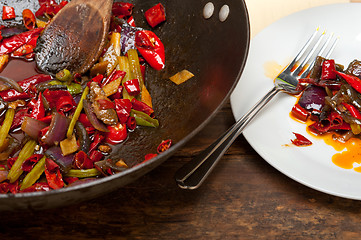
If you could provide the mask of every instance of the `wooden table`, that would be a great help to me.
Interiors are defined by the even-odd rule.
[[[264,161],[250,146],[242,136],[238,138],[223,158],[215,170],[200,189],[191,191],[181,190],[175,185],[174,174],[177,169],[211,143],[234,122],[229,102],[205,128],[182,149],[162,165],[133,183],[108,195],[80,204],[64,208],[30,213],[0,213],[0,239],[360,239],[361,202],[335,197],[313,190],[294,181],[280,173]]]

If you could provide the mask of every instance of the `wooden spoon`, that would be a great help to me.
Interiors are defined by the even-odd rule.
[[[109,28],[113,0],[72,0],[61,10],[56,15],[44,30],[38,41],[35,58],[37,66],[43,72],[53,75],[59,71],[66,68],[73,73],[84,73],[96,62],[105,46],[106,38]]]

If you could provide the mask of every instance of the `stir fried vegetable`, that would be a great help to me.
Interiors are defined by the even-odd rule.
[[[131,3],[117,2],[112,5],[113,20],[109,32],[108,43],[104,52],[88,73],[83,75],[64,69],[53,76],[40,73],[17,82],[10,78],[1,76],[0,72],[0,153],[0,193],[9,193],[43,191],[62,188],[74,184],[84,178],[92,179],[113,174],[128,169],[127,159],[110,159],[109,157],[114,145],[122,144],[133,131],[142,131],[143,127],[157,128],[160,124],[152,107],[152,99],[146,85],[145,69],[148,65],[155,70],[161,70],[165,67],[164,47],[160,39],[151,31],[135,27],[132,11],[134,7]],[[68,1],[57,2],[45,0],[39,0],[40,8],[34,13],[27,9],[22,12],[24,26],[26,30],[3,38],[0,42],[0,71],[6,68],[6,64],[16,58],[28,61],[33,61],[38,38],[49,20],[55,16],[60,9],[66,5]],[[146,12],[145,18],[153,27],[165,21],[164,6],[157,4]],[[143,160],[147,161],[171,147],[171,140],[167,140],[154,147],[154,153],[147,154]],[[14,18],[13,8],[7,7],[3,12],[3,19]]]

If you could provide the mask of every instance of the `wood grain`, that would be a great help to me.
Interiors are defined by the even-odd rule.
[[[211,123],[183,148],[161,166],[133,183],[117,191],[97,199],[70,207],[37,212],[1,213],[0,224],[0,239],[199,239],[359,239],[361,211],[361,202],[335,197],[315,191],[292,180],[277,171],[259,157],[242,136],[237,139],[211,175],[200,189],[191,191],[182,190],[177,187],[173,178],[178,168],[215,139],[233,123],[233,117],[228,103]]]

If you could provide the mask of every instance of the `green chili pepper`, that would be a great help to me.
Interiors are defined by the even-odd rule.
[[[8,109],[6,112],[5,118],[3,124],[0,129],[0,147],[2,147],[4,143],[9,131],[13,121],[14,120],[15,110],[11,108],[8,108]]]
[[[143,112],[132,109],[131,112],[130,116],[134,117],[136,121],[137,125],[150,127],[154,127],[155,128],[159,126],[159,123],[157,119],[152,118],[147,114]]]
[[[46,158],[44,155],[39,161],[33,168],[25,177],[21,185],[20,190],[23,190],[33,185],[40,177],[45,170],[45,162]]]
[[[80,84],[74,83],[70,83],[72,84],[66,84],[67,88],[67,89],[70,93],[70,94],[74,95],[79,94],[82,92],[82,86]]]
[[[72,75],[70,71],[66,69],[64,69],[62,70],[57,73],[56,74],[56,79],[64,82],[71,82],[73,76]]]
[[[51,85],[64,85],[64,83],[60,81],[56,80],[53,80],[48,83]]]
[[[78,119],[83,108],[83,101],[86,97],[89,92],[89,88],[87,85],[84,90],[80,100],[74,113],[70,123],[69,126],[67,133],[67,138],[71,138],[73,134],[74,127]]]
[[[23,162],[33,154],[35,149],[36,143],[34,140],[29,140],[24,146],[20,152],[18,157],[13,165],[10,170],[7,177],[11,183],[15,182],[20,176],[23,172],[23,171],[21,168]]]
[[[70,169],[68,173],[66,173],[65,177],[76,177],[80,178],[95,177],[101,175],[101,171],[100,173],[96,168],[93,168],[89,169]]]

